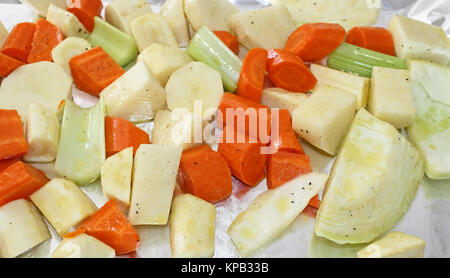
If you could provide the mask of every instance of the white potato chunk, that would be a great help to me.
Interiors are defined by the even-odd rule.
[[[178,44],[176,40],[175,36],[172,31],[168,24],[162,16],[151,13],[147,13],[136,18],[131,21],[130,26],[131,32],[135,39],[140,52],[144,51],[145,49],[153,43],[158,43],[167,46],[178,47]]]
[[[6,29],[1,21],[0,22],[0,48],[1,48],[8,37],[9,36],[9,32]]]
[[[71,74],[70,65],[69,67],[69,62],[72,58],[81,54],[89,50],[93,47],[91,43],[84,39],[75,37],[69,37],[57,45],[52,51],[52,57],[54,62],[59,65],[69,74]]]
[[[256,48],[274,49],[275,48],[284,48],[289,37],[295,30],[296,26],[285,6],[273,6],[262,9],[250,11],[244,11],[233,15],[229,22],[231,30],[238,36],[240,42],[249,49]]]
[[[48,10],[48,8],[49,10],[51,5],[53,5],[60,8],[65,10],[68,6],[66,4],[67,0],[19,0],[22,2],[31,5],[34,9],[38,11],[39,15],[44,17],[47,16]]]
[[[367,110],[379,119],[391,124],[397,129],[399,129],[410,126],[414,121],[416,115],[409,72],[406,70],[402,70],[378,67],[374,67],[372,77],[369,102]]]
[[[357,109],[366,108],[368,100],[369,94],[370,80],[371,79],[351,74],[341,71],[333,69],[323,66],[315,64],[311,64],[311,70],[317,79],[319,84],[327,85],[342,90],[347,91],[356,95],[357,97]]]
[[[338,23],[348,30],[357,26],[370,26],[376,23],[378,19],[380,11],[383,5],[381,0],[316,0],[312,1],[300,0],[274,0],[273,4],[277,5],[281,4],[286,6],[292,17],[296,22],[299,25],[306,23],[326,22],[331,23]]]
[[[62,241],[51,255],[52,258],[115,258],[115,250],[109,246],[100,241],[93,237],[85,234],[81,234],[73,238],[66,238]]]
[[[56,112],[51,111],[47,108],[39,104],[31,104],[28,113],[26,128],[26,135],[29,146],[29,151],[24,157],[24,161],[31,162],[45,163],[54,161],[57,155],[60,129],[60,124],[56,114]]]
[[[112,199],[117,200],[123,205],[128,208],[130,204],[131,192],[131,182],[133,162],[133,149],[134,148],[130,147],[108,158],[104,163],[101,168],[101,180],[103,193],[108,199]]]
[[[153,43],[142,52],[138,57],[138,61],[144,61],[156,77],[163,87],[165,86],[172,73],[184,65],[194,61],[193,60],[186,50],[176,47],[170,47],[161,45],[157,43]]]
[[[60,29],[62,33],[68,37],[78,37],[82,38],[87,39],[89,35],[89,32],[74,14],[54,5],[51,4],[48,9],[47,20],[56,26]]]
[[[190,23],[195,31],[198,31],[202,26],[206,25],[210,30],[215,31],[230,31],[228,26],[228,22],[233,15],[239,12],[239,9],[227,0],[184,0],[184,7],[186,15]]]
[[[178,108],[183,108],[194,113],[195,101],[201,102],[204,119],[208,118],[215,114],[219,105],[224,92],[222,80],[220,73],[205,64],[198,62],[193,62],[185,65],[173,73],[166,85],[167,103],[168,108],[172,111]]]
[[[155,76],[149,69],[144,62],[140,61],[113,83],[100,93],[104,100],[106,108],[106,114],[109,116],[120,117],[132,122],[145,122],[153,119],[157,110],[165,108],[166,98],[165,92]]]
[[[146,0],[114,0],[106,6],[105,11],[105,20],[112,25],[128,35],[132,35],[129,24],[135,18],[147,13],[153,13],[152,8]]]
[[[450,42],[444,30],[440,27],[432,25],[406,17],[394,15],[391,20],[388,26],[389,31],[392,33],[395,45],[396,53],[400,58],[409,59],[421,59],[437,63],[446,66],[450,64]]]
[[[307,94],[300,93],[290,92],[286,90],[278,88],[268,88],[263,90],[262,99],[262,104],[271,108],[288,109],[292,116],[295,109],[305,102],[308,98]]]
[[[129,221],[133,225],[166,225],[168,221],[179,165],[181,157],[182,149],[176,146],[167,146],[151,144],[152,145],[141,145],[136,153],[133,174],[131,205],[128,216]]]
[[[17,110],[23,121],[25,122],[30,104],[34,103],[41,104],[46,107],[51,111],[56,111],[58,106],[61,101],[70,97],[72,86],[72,77],[68,74],[58,64],[47,62],[39,62],[22,66],[17,69],[2,81],[0,89],[0,108],[3,109]]]
[[[321,191],[329,176],[315,172],[300,176],[289,182],[275,189],[266,192],[258,196],[250,205],[247,209],[237,216],[228,230],[228,234],[241,255],[245,257],[249,256],[272,240],[281,235],[284,231],[306,207],[311,199]]]
[[[63,179],[57,178],[52,180],[30,196],[30,198],[43,214],[60,236],[62,236],[69,231],[69,229],[75,226],[94,213],[98,209],[91,201],[73,182]]]
[[[184,5],[183,0],[167,0],[161,8],[159,14],[166,20],[173,32],[180,47],[187,47],[190,39],[190,35],[189,24],[186,18],[184,10]]]
[[[173,201],[170,217],[170,240],[172,255],[175,258],[209,258],[213,257],[215,249],[215,236],[216,214],[215,206],[205,201],[190,194],[176,196]]]
[[[315,88],[314,92],[305,103],[294,111],[293,120],[293,127],[299,136],[313,145],[331,155],[336,155],[338,148],[352,121],[355,115],[357,104],[357,99],[354,94],[331,87],[320,85]]]
[[[185,150],[201,145],[203,142],[203,127],[201,115],[194,123],[194,114],[189,112],[185,113],[176,113],[166,110],[159,110],[156,115],[152,132],[152,143],[157,144],[178,146]],[[197,132],[199,141],[195,143],[195,132]]]
[[[14,258],[30,249],[47,240],[51,237],[47,227],[42,216],[32,203],[23,199],[19,199],[8,203],[0,208],[0,258]]]
[[[423,258],[424,256],[426,241],[418,237],[399,232],[392,232],[387,235],[381,239],[371,244],[357,253],[358,258]]]

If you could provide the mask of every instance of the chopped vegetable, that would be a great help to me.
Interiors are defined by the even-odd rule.
[[[267,71],[270,79],[277,87],[294,92],[305,93],[314,88],[317,82],[317,80],[309,69],[299,57],[291,52],[279,49],[274,49],[269,51],[268,56]]]
[[[295,153],[304,154],[303,149],[295,132],[292,127],[292,120],[289,110],[279,110],[278,124],[278,128],[279,132],[278,137],[272,139],[271,144],[274,148],[275,152],[280,151],[285,151]],[[277,128],[274,125],[273,128]]]
[[[266,65],[268,58],[268,54],[267,50],[259,48],[254,48],[249,51],[245,57],[242,67],[240,76],[237,88],[236,94],[242,97],[244,97],[259,103],[261,102],[263,88],[264,86],[264,80],[266,73]]]
[[[16,110],[0,110],[0,160],[7,159],[24,156],[29,150],[29,146],[25,138],[24,131],[20,117]]]
[[[189,193],[211,203],[216,203],[226,199],[232,194],[232,186],[231,173],[226,161],[219,153],[215,152],[207,145],[203,145],[183,152],[181,159],[177,180],[177,182],[181,188],[185,193]]]
[[[32,194],[30,198],[43,214],[59,235],[62,236],[73,227],[94,213],[97,209],[90,199],[71,181],[57,178],[58,179],[53,179],[44,186]]]
[[[158,13],[166,20],[175,36],[179,46],[182,47],[187,47],[190,39],[190,33],[189,24],[186,18],[184,10],[184,0],[166,0]]]
[[[277,88],[265,88],[263,92],[261,103],[266,106],[271,108],[288,109],[292,116],[295,109],[304,103],[308,98],[308,94],[301,94],[288,91],[283,89]]]
[[[19,199],[26,198],[31,194],[46,184],[49,180],[43,172],[31,166],[20,161],[18,161],[7,168],[0,172],[0,207],[7,203],[11,201]]]
[[[6,77],[17,68],[23,65],[25,65],[25,63],[21,61],[3,54],[1,52],[0,54],[0,77]]]
[[[323,60],[339,47],[345,41],[346,32],[344,28],[338,24],[324,23],[312,23],[301,25],[289,38],[284,49],[294,53],[300,57],[304,61],[310,62]]]
[[[359,75],[365,77],[371,77],[373,68],[374,66],[394,68],[395,69],[406,69],[406,60],[384,54],[346,43],[343,43],[337,50],[332,53],[328,59],[328,66],[332,68]]]
[[[67,11],[52,4],[48,7],[47,20],[51,23],[58,27],[65,36],[70,37],[77,37],[87,39],[89,35],[89,32],[79,20],[75,15]]]
[[[89,50],[93,48],[91,44],[84,39],[75,37],[69,37],[56,46],[52,51],[52,58],[54,62],[62,67],[69,74],[71,74],[69,62],[73,57],[80,55]]]
[[[27,58],[27,63],[34,63],[43,61],[47,61],[52,62],[52,51],[58,44],[62,42],[65,38],[64,34],[54,25],[48,21],[44,19],[39,19],[36,24],[36,29],[33,40],[32,44],[32,48]]]
[[[389,55],[396,56],[395,47],[392,34],[388,30],[384,28],[378,27],[355,27],[350,30],[346,39],[347,43],[358,46],[375,51]]]
[[[104,121],[105,117],[103,100],[101,98],[99,103],[90,109],[84,109],[79,107],[69,99],[65,101],[63,118],[61,127],[60,140],[55,166],[56,173],[81,185],[88,184],[95,181],[100,175],[100,169],[105,159],[105,128]]]
[[[188,53],[196,60],[204,63],[216,70],[221,74],[223,83],[225,90],[233,93],[236,91],[242,65],[241,60],[212,32],[204,25],[196,34],[189,43],[188,48]]]
[[[1,21],[0,22],[0,50],[1,48],[2,47],[4,43],[7,39],[9,35],[9,33],[6,29]]]
[[[184,10],[189,22],[192,26],[195,31],[199,31],[203,25],[212,30],[229,31],[228,23],[233,14],[239,13],[239,9],[227,0],[184,0]]]
[[[105,11],[105,20],[109,23],[123,32],[131,36],[131,32],[129,24],[133,19],[141,15],[148,13],[152,13],[152,9],[149,3],[145,0],[114,0],[106,6]]]
[[[16,158],[6,159],[0,160],[0,172],[12,165],[19,161],[21,161],[21,157],[14,157]]]
[[[124,33],[118,29],[109,24],[105,21],[98,17],[95,17],[95,27],[91,34],[89,35],[88,40],[95,46],[101,46],[104,50],[107,53],[121,66],[123,67],[132,62],[137,56],[139,52],[137,47],[136,42],[131,36]]]
[[[426,242],[421,238],[399,232],[392,232],[387,235],[381,239],[371,244],[357,253],[358,258],[423,258],[425,251],[425,246]]]
[[[240,46],[239,39],[235,36],[230,33],[231,32],[223,31],[213,31],[214,34],[231,50],[237,55],[239,55]]]
[[[213,257],[215,249],[215,237],[216,215],[216,210],[213,205],[205,201],[190,194],[176,196],[173,201],[170,218],[170,241],[172,257],[177,258],[209,258]]]
[[[62,241],[51,255],[51,258],[115,258],[115,250],[102,242],[91,236],[85,234],[81,234],[73,238],[66,238]]]
[[[133,148],[135,154],[141,144],[150,144],[149,136],[146,132],[124,119],[116,117],[105,117],[105,137],[106,153],[107,157],[114,155],[129,147]]]
[[[311,207],[318,209],[320,208],[320,203],[319,196],[317,195],[315,196],[310,200],[309,205]]]
[[[377,119],[365,110],[361,109],[356,116],[334,164],[327,187],[318,212],[315,227],[315,234],[341,244],[351,243],[355,244],[371,242],[392,228],[408,210],[415,196],[424,171],[423,162],[419,152],[393,127],[389,124]]]
[[[38,12],[40,16],[45,17],[47,14],[51,6],[55,6],[60,8],[62,9],[66,9],[67,7],[67,0],[19,0],[22,2],[26,3],[30,5]]]
[[[23,62],[27,62],[27,58],[31,50],[33,38],[36,30],[36,23],[31,23],[26,22],[24,23],[20,23],[15,26],[9,35],[4,44],[0,52],[6,55],[19,60]]]
[[[328,175],[317,173],[310,173],[299,177],[273,190],[270,190],[258,196],[250,205],[246,210],[239,214],[228,229],[228,234],[241,255],[245,257],[251,255],[276,237],[280,236],[307,206],[309,201],[322,190],[328,178]]]
[[[75,15],[79,20],[86,28],[90,32],[92,32],[94,28],[94,17],[100,16],[103,8],[102,0],[67,0],[67,10]]]
[[[115,200],[109,201],[93,215],[83,222],[77,230],[64,236],[66,238],[73,238],[83,233],[92,236],[106,244],[114,249],[115,249],[117,255],[127,254],[136,250],[140,241],[139,235],[133,227],[128,221],[126,217],[121,210]]]
[[[301,175],[307,174],[313,171],[310,161],[309,157],[303,153],[294,153],[283,151],[278,152],[268,156],[267,165],[267,184],[269,189],[273,189],[278,187],[284,184]]]
[[[125,71],[100,47],[96,47],[92,49],[72,58],[69,62],[69,64],[74,81],[77,87],[87,93],[97,96],[108,86],[125,73]]]

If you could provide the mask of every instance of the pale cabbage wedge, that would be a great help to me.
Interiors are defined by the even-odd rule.
[[[187,47],[190,39],[190,35],[189,24],[186,17],[184,10],[184,5],[183,0],[167,0],[161,8],[159,14],[167,21],[175,36],[180,47]]]
[[[135,18],[139,16],[144,14],[153,12],[151,7],[146,0],[114,0],[106,6],[105,11],[105,20],[110,24],[117,28],[128,35],[132,35],[129,24]]]
[[[49,5],[47,16],[47,20],[51,23],[58,27],[61,31],[67,37],[77,37],[87,39],[89,35],[89,32],[74,14],[52,4]]]
[[[47,16],[47,12],[49,8],[50,4],[65,10],[67,7],[66,2],[67,4],[67,0],[19,0],[23,3],[29,4],[31,6],[38,12],[40,16],[44,17]]]
[[[364,109],[361,109],[356,116],[349,132],[341,147],[325,190],[322,202],[317,215],[315,227],[315,234],[333,241],[339,244],[350,244],[369,243],[393,227],[407,211],[415,197],[419,184],[423,177],[424,171],[423,161],[418,151],[393,126],[374,117]]]
[[[101,167],[106,158],[105,143],[105,125],[104,121],[105,117],[105,108],[102,97],[100,101],[93,107],[89,109],[85,109],[78,106],[71,100],[65,100],[64,109],[62,120],[59,146],[54,169],[57,174],[80,185],[86,185],[95,181],[101,174]]]
[[[51,258],[115,258],[115,250],[109,246],[100,241],[93,237],[86,234],[81,234],[73,238],[66,238],[62,241],[51,255]]]
[[[291,92],[278,88],[267,88],[263,90],[262,99],[261,103],[271,108],[288,109],[292,116],[296,108],[305,103],[309,96],[307,94]]]
[[[326,22],[331,23],[338,23],[348,30],[356,26],[370,26],[376,23],[378,19],[380,11],[383,5],[381,0],[377,1],[367,0],[316,0],[312,1],[300,0],[273,0],[273,5],[285,5],[293,18],[297,23],[299,25],[306,23]]]
[[[9,36],[9,32],[6,29],[1,21],[0,22],[0,48],[1,48],[8,37]]]
[[[92,44],[86,40],[82,38],[72,37],[68,37],[63,41],[56,46],[52,51],[52,57],[54,62],[59,65],[69,74],[71,74],[70,65],[69,67],[69,62],[72,58],[81,54],[93,48]]]
[[[184,5],[185,13],[192,27],[197,32],[202,26],[206,26],[210,29],[216,31],[230,31],[228,26],[228,22],[231,17],[235,14],[239,12],[239,9],[233,5],[230,1],[226,0],[184,0]]]
[[[45,241],[51,238],[51,236],[42,216],[34,205],[30,202],[23,199],[19,199],[8,203],[0,208],[0,258],[13,258],[19,255]]]
[[[381,239],[371,244],[357,253],[358,258],[423,258],[424,256],[426,242],[422,239],[415,236],[410,235],[399,232],[392,232],[387,235]]]
[[[190,194],[185,194],[174,197],[170,217],[170,241],[172,257],[177,258],[209,258],[213,257],[215,249],[215,240],[216,210],[214,205]]]
[[[422,61],[411,61],[409,65],[412,80],[414,101],[417,115],[414,124],[408,128],[408,133],[412,141],[421,152],[425,160],[426,170],[427,176],[432,179],[450,179],[450,103],[447,102],[448,95],[448,88],[450,88],[450,68]]]
[[[312,198],[322,190],[329,176],[323,174],[315,172],[300,176],[285,184],[275,189],[266,192],[257,197],[246,210],[239,214],[228,229],[228,233],[240,254],[245,257],[251,255],[258,250],[281,234],[296,218],[304,209]]]

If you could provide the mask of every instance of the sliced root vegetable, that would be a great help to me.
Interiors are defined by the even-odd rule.
[[[2,47],[4,43],[7,39],[9,35],[9,34],[8,30],[4,27],[3,23],[0,20],[0,50],[1,48]]]
[[[392,34],[388,30],[384,28],[378,27],[353,27],[349,32],[346,41],[348,43],[368,49],[386,54],[392,56],[396,56],[395,47]]]
[[[75,15],[79,20],[85,27],[89,32],[92,32],[94,28],[94,17],[100,16],[103,8],[102,0],[67,0],[67,10]]]
[[[232,194],[232,186],[231,173],[226,161],[219,153],[215,152],[207,145],[202,145],[202,146],[188,150],[183,152],[181,159],[177,180],[177,181],[184,193],[189,193],[211,203],[216,203],[226,199]]]
[[[0,52],[6,55],[24,62],[26,62],[32,47],[32,43],[33,39],[36,29],[36,23],[30,23],[26,22],[24,23],[20,23],[15,26],[9,35],[4,44]]]
[[[314,88],[317,82],[317,80],[310,70],[298,56],[291,52],[279,49],[274,49],[269,51],[268,58],[267,69],[269,76],[269,78],[277,87],[294,92],[305,93]]]
[[[62,33],[68,37],[77,37],[86,39],[89,35],[89,32],[79,20],[75,15],[63,9],[52,4],[49,5],[47,16],[47,20],[56,26],[60,29]]]
[[[0,77],[6,77],[17,68],[23,65],[25,65],[25,63],[21,61],[3,54],[1,52],[0,54]]]
[[[268,191],[262,194],[255,199],[246,210],[239,214],[228,229],[228,233],[235,246],[241,255],[245,257],[250,256],[274,239],[282,234],[297,217],[307,206],[309,201],[322,190],[328,178],[328,175],[317,173],[310,173],[299,177],[273,190]]]
[[[358,258],[424,258],[426,242],[422,239],[418,237],[406,234],[399,232],[391,232],[382,238],[369,245],[365,248],[361,250],[357,253]]]
[[[239,9],[227,0],[184,0],[184,9],[187,17],[194,30],[198,31],[202,26],[206,26],[212,30],[229,31],[228,22],[233,15],[239,12]]]
[[[301,175],[307,174],[313,171],[310,161],[309,157],[305,154],[293,153],[282,151],[274,154],[269,155],[267,162],[267,184],[269,189],[273,189],[278,187]]]
[[[116,202],[112,200],[107,202],[107,203],[90,217],[84,221],[76,231],[65,235],[65,238],[73,238],[83,233],[92,236],[106,244],[114,249],[115,249],[117,255],[127,254],[136,250],[140,241],[139,235],[127,219]]]
[[[29,150],[29,146],[26,139],[25,140],[24,129],[20,117],[16,110],[0,110],[0,160],[7,159],[24,156]]]
[[[19,0],[22,2],[30,5],[38,12],[40,16],[45,17],[48,13],[48,8],[49,10],[51,6],[54,6],[65,10],[67,7],[67,0]]]
[[[86,234],[81,234],[73,238],[65,238],[51,254],[51,258],[115,258],[115,250],[104,243],[93,237]]]
[[[231,50],[237,55],[239,54],[240,46],[239,39],[235,36],[230,33],[231,32],[223,31],[213,31],[214,34]]]
[[[59,65],[66,70],[66,72],[70,74],[70,70],[69,61],[74,57],[80,55],[89,50],[92,49],[92,44],[86,40],[81,38],[73,37],[69,37],[63,41],[52,50],[52,58],[55,63]]]
[[[31,166],[20,161],[18,161],[7,168],[0,172],[0,206],[1,206],[11,201],[24,198],[28,198],[30,194],[31,194],[45,185],[49,180],[43,172]]]
[[[74,82],[77,87],[87,93],[97,96],[108,86],[125,73],[125,72],[101,47],[97,47],[72,58],[69,63]]]
[[[163,5],[159,13],[167,22],[172,30],[180,47],[187,47],[190,39],[190,35],[189,24],[186,18],[184,10],[184,5],[183,0],[167,0]]]
[[[266,72],[266,66],[268,58],[268,54],[267,50],[259,48],[254,48],[249,51],[245,57],[242,67],[236,94],[242,97],[244,97],[259,103],[261,102],[263,88],[264,86],[264,80]]]
[[[299,27],[289,38],[284,49],[294,53],[300,57],[304,61],[310,62],[323,60],[341,45],[344,41],[346,36],[346,32],[344,28],[338,24],[322,23],[312,23],[308,24],[305,24]]]
[[[288,91],[283,89],[277,88],[265,88],[263,92],[261,103],[271,108],[287,109],[292,115],[295,109],[304,103],[308,98],[308,94],[301,94]]]
[[[34,63],[43,61],[47,61],[52,62],[52,51],[58,44],[62,42],[65,38],[64,34],[59,30],[59,28],[48,21],[44,19],[39,19],[36,24],[36,32],[35,32],[32,44],[32,48],[27,58],[27,63]]]
[[[149,134],[134,125],[130,122],[124,119],[116,117],[105,117],[105,136],[106,152],[107,158],[118,153],[127,148],[132,147],[134,151],[132,152],[135,154],[141,144],[150,144]]]
[[[282,151],[286,151],[294,153],[304,154],[303,149],[295,132],[292,127],[292,119],[289,110],[279,110],[278,125],[278,137],[272,138],[271,145],[274,148],[275,152]],[[277,126],[272,125],[273,130]],[[272,129],[272,131],[272,136],[274,133]]]
[[[149,3],[145,0],[114,0],[106,6],[105,11],[105,20],[112,25],[128,35],[132,35],[129,27],[129,23],[135,18],[141,15],[152,12],[152,9]]]

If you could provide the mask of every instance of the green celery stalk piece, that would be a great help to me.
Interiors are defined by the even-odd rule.
[[[100,18],[95,16],[95,26],[93,32],[89,35],[88,40],[95,46],[101,46],[105,52],[107,52],[119,65],[123,67],[130,63],[137,57],[139,53],[135,40],[130,36],[126,34],[121,31]]]
[[[242,66],[242,61],[210,30],[205,26],[203,26],[192,39],[189,44],[187,50],[193,59],[204,63],[218,71],[221,74],[225,90],[231,93],[235,92],[237,88],[237,83],[238,83]]]
[[[78,106],[71,100],[65,100],[61,129],[59,146],[55,166],[55,172],[63,177],[72,181],[79,185],[85,185],[93,182],[99,178],[101,167],[106,158],[105,145],[105,132],[104,134],[105,125],[104,121],[105,117],[105,105],[101,97],[99,103],[90,109],[85,109]]]
[[[367,49],[346,43],[344,43],[330,55],[328,59],[328,66],[331,68],[351,73],[365,77],[371,77],[373,68],[375,66],[399,69],[406,69],[407,65],[406,60]]]

